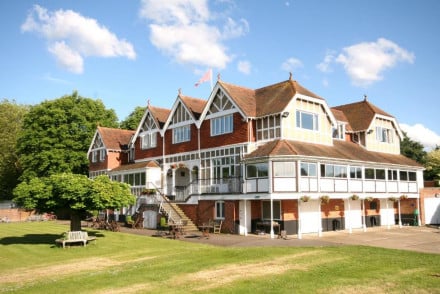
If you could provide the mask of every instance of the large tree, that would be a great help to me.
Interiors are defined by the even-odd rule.
[[[440,180],[440,149],[438,145],[434,150],[430,151],[427,155],[427,160],[425,165],[426,169],[425,173],[427,181],[428,180]]]
[[[416,161],[421,164],[425,164],[426,160],[426,151],[424,150],[424,146],[419,142],[413,140],[409,138],[405,132],[403,132],[404,137],[400,144],[400,148],[401,154]]]
[[[146,108],[147,107],[143,107],[137,106],[134,111],[130,113],[128,117],[127,117],[121,122],[120,127],[122,129],[132,130],[136,130],[145,112]]]
[[[51,176],[39,178],[35,177],[18,185],[14,191],[14,201],[19,205],[27,209],[36,210],[40,213],[54,211],[61,209],[67,210],[70,214],[71,223],[69,228],[73,231],[81,230],[81,219],[88,211],[109,209],[113,209],[134,204],[136,198],[131,193],[129,185],[121,182],[112,181],[105,175],[90,179],[83,175],[64,173],[62,174],[52,174]]]
[[[55,173],[69,172],[79,174],[88,174],[88,161],[86,154],[94,133],[98,125],[109,127],[117,127],[117,117],[113,109],[107,110],[101,100],[95,100],[79,96],[76,91],[72,94],[53,100],[47,100],[37,105],[31,107],[29,111],[25,116],[21,133],[18,139],[17,145],[20,163],[23,169],[22,179],[29,179],[33,177],[45,177]]]
[[[12,191],[18,183],[18,179],[21,175],[21,169],[18,163],[18,157],[16,149],[17,138],[22,128],[24,116],[28,111],[29,107],[24,105],[20,105],[13,101],[6,100],[0,101],[0,199],[12,199],[13,196]]]

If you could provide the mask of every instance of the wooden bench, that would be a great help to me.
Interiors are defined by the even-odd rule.
[[[63,238],[57,239],[54,241],[58,244],[62,244],[63,248],[65,248],[65,245],[69,243],[83,243],[83,246],[86,246],[87,242],[96,240],[96,237],[90,237],[86,231],[70,231],[65,233],[65,237]]]

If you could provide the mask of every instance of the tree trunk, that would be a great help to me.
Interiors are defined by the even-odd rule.
[[[81,231],[81,213],[77,211],[73,210],[71,211],[71,215],[70,230],[73,231]]]

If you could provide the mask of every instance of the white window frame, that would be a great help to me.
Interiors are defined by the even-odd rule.
[[[96,163],[97,161],[97,151],[95,150],[93,151],[92,152],[92,163]]]
[[[211,136],[216,136],[234,132],[233,131],[233,116],[234,115],[231,114],[227,115],[211,119]]]
[[[149,149],[157,147],[157,132],[153,132],[151,133],[147,133],[140,136],[141,138],[141,149]]]
[[[173,129],[173,144],[181,143],[190,141],[191,137],[191,130],[190,126],[186,125],[188,126],[177,127]]]
[[[337,127],[333,128],[333,133],[332,135],[334,139],[343,140],[344,140],[345,132],[345,125],[343,124],[338,124]]]
[[[215,204],[215,219],[219,219],[224,220],[225,218],[225,202],[223,201],[216,201]]]
[[[378,142],[385,143],[393,143],[393,133],[391,129],[377,126],[379,127],[376,127],[376,139]]]
[[[307,162],[301,162],[299,174],[302,176],[300,177],[317,177],[318,173],[317,163]],[[315,167],[314,168],[314,175],[311,175],[310,170],[311,170],[311,166]],[[303,175],[302,172],[303,170],[306,171],[307,175]],[[307,167],[307,170],[304,168]]]
[[[319,131],[319,115],[315,113],[303,111],[301,110],[297,110],[296,113],[296,127],[299,128],[306,130],[317,131]],[[312,128],[307,128],[309,127],[304,126],[304,120],[307,116],[308,117],[312,119]]]
[[[106,153],[105,149],[101,149],[100,151],[99,149],[99,158],[100,162],[101,162],[105,161]]]

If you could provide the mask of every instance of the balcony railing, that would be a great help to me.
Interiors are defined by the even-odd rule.
[[[174,201],[184,201],[187,197],[191,195],[210,194],[225,194],[242,193],[242,177],[228,177],[230,178],[216,179],[202,179],[196,180],[186,186],[178,186],[174,187]]]

